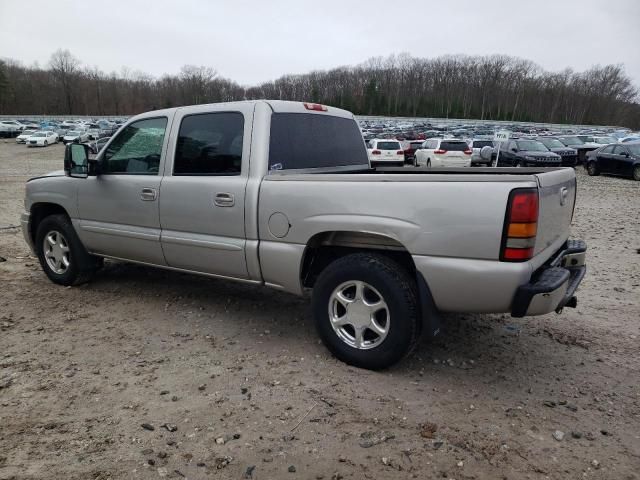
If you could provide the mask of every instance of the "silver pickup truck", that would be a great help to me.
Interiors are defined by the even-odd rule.
[[[584,275],[586,245],[581,241],[568,239],[577,191],[574,169],[488,168],[463,169],[371,168],[361,133],[351,112],[316,104],[278,101],[251,101],[183,107],[149,112],[130,119],[93,160],[84,144],[67,146],[63,171],[28,180],[22,224],[25,238],[37,256],[46,275],[55,283],[69,286],[88,280],[108,258],[272,287],[298,295],[310,292],[316,327],[326,346],[341,360],[364,368],[379,369],[395,363],[411,350],[421,333],[435,335],[440,329],[440,312],[509,312],[515,317],[544,314],[577,304],[574,293]]]

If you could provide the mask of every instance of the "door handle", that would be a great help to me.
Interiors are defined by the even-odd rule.
[[[143,188],[141,192],[141,193],[140,197],[142,201],[153,201],[157,198],[157,193],[156,189],[152,188]]]
[[[214,200],[214,204],[219,207],[230,207],[234,206],[235,202],[233,194],[227,193],[216,193]]]

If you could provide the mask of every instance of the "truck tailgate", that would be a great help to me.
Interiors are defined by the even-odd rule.
[[[536,255],[555,243],[560,239],[565,240],[569,237],[570,226],[573,214],[576,195],[576,179],[574,170],[570,168],[563,168],[536,174],[539,187],[539,209],[538,230],[534,253]]]

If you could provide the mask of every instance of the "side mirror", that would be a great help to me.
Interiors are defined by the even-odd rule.
[[[79,178],[87,178],[89,167],[89,151],[87,146],[83,144],[71,143],[65,147],[64,166],[65,174],[70,177]]]

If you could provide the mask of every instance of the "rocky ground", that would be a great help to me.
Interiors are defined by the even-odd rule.
[[[58,287],[47,280],[17,230],[26,176],[61,168],[62,146],[33,150],[0,140],[0,430],[0,479],[119,479],[123,478],[342,479],[434,478],[463,479],[640,479],[640,184],[627,179],[579,175],[579,190],[573,232],[589,243],[589,272],[579,292],[579,308],[536,318],[514,319],[504,315],[450,315],[438,339],[421,343],[413,355],[391,370],[376,373],[349,367],[332,358],[314,335],[308,301],[266,289],[112,262],[91,283],[77,288]]]

